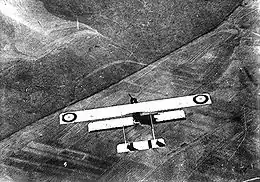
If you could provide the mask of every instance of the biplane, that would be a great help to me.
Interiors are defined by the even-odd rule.
[[[201,94],[173,98],[149,101],[139,103],[136,98],[132,97],[129,93],[130,99],[130,104],[120,105],[108,107],[77,111],[62,113],[60,115],[60,124],[65,124],[81,122],[89,122],[88,127],[88,131],[91,132],[112,129],[122,128],[125,142],[117,145],[117,152],[119,153],[151,149],[163,147],[166,145],[164,139],[161,138],[157,139],[155,138],[154,129],[154,124],[182,119],[186,118],[183,108],[199,106],[211,104],[212,102],[209,94],[205,93]],[[125,127],[134,126],[137,125],[150,125],[151,127],[152,135],[153,139],[149,140],[133,142],[127,142],[125,132]]]

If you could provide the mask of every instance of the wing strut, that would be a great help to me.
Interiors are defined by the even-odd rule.
[[[127,144],[125,131],[124,126],[121,128],[123,128],[123,132],[124,140],[125,144]]]
[[[151,114],[149,114],[151,123],[151,128],[153,140],[155,140],[155,135],[153,122]]]
[[[77,28],[79,31],[79,26],[78,17],[77,19],[77,23],[76,26],[77,24]]]
[[[166,146],[164,139],[160,138],[159,139],[155,139],[155,134],[154,130],[153,119],[150,111],[149,113],[150,120],[151,124],[151,128],[152,134],[153,139],[143,141],[131,142],[128,143],[126,140],[126,137],[124,125],[123,126],[124,143],[120,144],[117,145],[117,153],[121,153],[135,151],[145,150],[157,148],[164,147]]]

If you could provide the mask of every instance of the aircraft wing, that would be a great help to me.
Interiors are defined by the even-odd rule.
[[[133,117],[123,117],[125,118],[120,118],[104,120],[100,121],[92,122],[88,124],[88,130],[89,132],[98,131],[102,130],[119,128],[124,126],[124,127],[136,125],[135,124]],[[157,123],[172,120],[180,119],[184,119],[185,118],[185,114],[183,110],[174,110],[176,111],[171,111],[158,113],[153,115],[156,124]]]
[[[89,123],[88,126],[88,130],[89,132],[94,131],[110,129],[123,127],[124,126],[130,126],[134,125],[134,121],[132,117],[126,117],[124,118],[119,118],[107,120],[100,121],[94,122]]]
[[[200,94],[174,98],[158,100],[144,102],[133,104],[120,105],[116,106],[100,108],[80,111],[76,111],[64,113],[60,114],[60,124],[66,124],[79,122],[88,121],[103,120],[111,118],[122,117],[133,113],[142,112],[140,113],[146,112],[165,111],[170,110],[174,110],[182,108],[198,106],[210,104],[212,103],[209,94],[205,93],[204,94]]]

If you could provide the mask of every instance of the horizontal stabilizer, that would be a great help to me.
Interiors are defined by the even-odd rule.
[[[164,139],[160,138],[160,139],[149,140],[141,141],[126,143],[118,144],[117,147],[117,153],[121,153],[133,151],[138,151],[152,149],[156,148],[165,147],[166,145]]]
[[[119,128],[125,126],[130,126],[134,125],[134,121],[132,117],[124,117],[126,118],[121,118],[106,120],[102,121],[92,122],[88,124],[88,131],[90,132],[94,131],[110,129],[115,128]]]
[[[93,109],[80,111],[76,111],[65,113],[60,113],[60,124],[66,124],[78,122],[89,121],[105,120],[106,119],[120,117],[128,115],[134,113],[150,113],[160,111],[167,111],[190,107],[205,105],[212,103],[210,97],[210,95],[205,93],[206,94],[200,94],[188,96],[173,98],[168,99],[156,100],[144,102],[132,104],[121,105],[109,107]]]

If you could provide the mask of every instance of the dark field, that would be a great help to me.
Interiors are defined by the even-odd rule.
[[[2,72],[0,78],[2,99],[0,104],[5,107],[1,118],[4,129],[0,135],[2,139],[18,130],[39,119],[84,98],[88,97],[104,89],[146,66],[214,28],[222,22],[235,8],[240,1],[225,1],[221,3],[216,2],[196,1],[192,2],[184,1],[161,1],[158,5],[154,2],[148,4],[147,8],[142,6],[139,1],[111,2],[94,2],[83,3],[79,1],[43,1],[46,8],[55,15],[62,18],[60,21],[51,19],[50,15],[34,10],[29,11],[27,7],[40,8],[40,1],[33,7],[29,2],[23,6],[19,5],[19,0],[10,2],[10,6],[16,6],[20,7],[19,13],[28,12],[26,19],[30,16],[36,16],[35,20],[29,23],[28,27],[17,29],[24,34],[14,37],[15,28],[7,21],[3,21],[3,50]],[[82,24],[81,29],[77,30],[75,21],[77,16]],[[65,26],[62,19],[71,20]],[[97,4],[91,9],[93,3]],[[77,9],[83,7],[82,11]],[[116,19],[120,22],[115,23]]]
[[[243,181],[259,177],[259,130],[258,101],[259,67],[257,47],[259,42],[259,21],[254,3],[238,1],[177,1],[112,1],[37,1],[31,0],[21,5],[19,0],[7,1],[8,7],[18,7],[17,16],[12,15],[0,8],[0,21],[4,28],[0,28],[1,71],[0,78],[1,99],[0,142],[0,181],[105,181]],[[112,130],[92,133],[88,133],[87,122],[65,125],[60,125],[58,116],[60,112],[108,106],[129,103],[129,93],[143,101],[182,96],[201,93],[209,93],[212,98],[212,105],[184,109],[188,119],[155,125],[155,135],[160,138],[164,138],[166,142],[165,148],[122,154],[116,154],[116,145],[123,142],[122,130]],[[152,138],[149,126],[127,127],[126,136],[129,141],[145,140]],[[77,30],[75,21],[78,17],[81,27]]]

